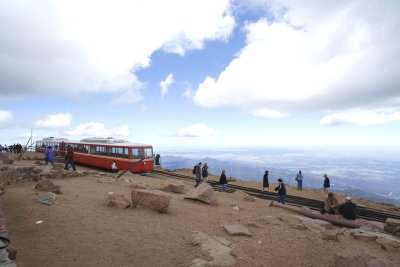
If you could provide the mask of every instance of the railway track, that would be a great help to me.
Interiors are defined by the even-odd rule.
[[[368,220],[381,222],[385,222],[387,218],[392,218],[400,220],[400,213],[389,212],[385,211],[358,206],[357,211],[357,217]],[[277,193],[271,192],[262,191],[258,189],[241,186],[233,184],[227,184],[228,192],[229,193],[240,190],[252,196],[263,199],[268,200],[277,200]],[[302,206],[308,207],[313,210],[320,210],[320,208],[324,206],[324,202],[319,200],[310,199],[297,196],[287,195],[284,201],[291,205]],[[188,180],[192,180],[194,182],[195,179],[191,176],[176,173],[167,171],[153,170],[152,173],[157,174],[163,175],[168,177]],[[220,190],[220,186],[218,182],[214,181],[209,181],[207,182],[214,190],[218,191]]]

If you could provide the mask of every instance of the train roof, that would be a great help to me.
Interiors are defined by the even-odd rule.
[[[73,140],[69,140],[64,138],[60,138],[48,137],[49,138],[44,138],[41,140],[37,140],[44,142],[44,141],[51,142],[63,142],[68,143],[89,144],[97,144],[95,145],[104,144],[108,145],[127,146],[152,146],[148,144],[135,143],[132,143],[126,140],[122,139],[116,139],[112,137],[105,138],[97,137],[86,138],[79,140],[81,141]]]

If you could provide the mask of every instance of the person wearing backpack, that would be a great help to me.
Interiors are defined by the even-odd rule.
[[[202,168],[202,164],[200,161],[194,168],[195,173],[196,177],[196,181],[195,188],[201,183],[202,179],[201,172]]]

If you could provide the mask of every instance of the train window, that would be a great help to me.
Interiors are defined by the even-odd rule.
[[[128,148],[124,148],[124,153],[123,157],[126,158],[130,157],[129,156],[129,149]]]
[[[116,154],[116,148],[115,147],[111,147],[110,150],[110,152],[111,150],[110,155],[113,156]]]
[[[96,154],[96,146],[90,146],[90,154]]]
[[[132,148],[132,158],[142,158],[143,152],[142,154],[142,149],[140,148]]]
[[[151,148],[144,148],[145,153],[145,157],[148,158],[152,158],[153,157],[153,153]]]
[[[123,157],[123,148],[116,148],[116,156],[119,157]]]
[[[105,150],[105,147],[103,146],[96,146],[96,150],[95,153],[98,154],[103,155]]]

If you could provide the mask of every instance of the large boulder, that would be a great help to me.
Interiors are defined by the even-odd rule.
[[[375,259],[375,257],[361,249],[357,248],[347,248],[349,249],[339,251],[334,254],[334,261],[337,267],[366,267],[368,262],[374,259]]]
[[[163,192],[159,190],[147,189],[134,189],[131,193],[132,207],[136,207],[138,204],[158,211],[162,213],[167,213],[170,203],[171,199],[171,195],[167,193]]]
[[[212,187],[205,183],[202,183],[196,188],[192,190],[185,194],[184,198],[187,199],[191,199],[198,200],[205,203],[213,205],[218,205],[218,202],[215,196],[214,191]]]
[[[400,220],[391,218],[388,218],[385,223],[384,230],[387,232],[397,236],[400,236]]]
[[[169,181],[164,182],[161,187],[160,190],[169,192],[173,192],[183,194],[184,192],[184,184],[181,182],[173,180],[169,180]]]
[[[2,163],[9,164],[13,164],[14,160],[8,153],[1,153],[0,151],[0,159],[4,162]]]
[[[35,189],[42,191],[55,193],[60,194],[62,194],[62,186],[60,185],[54,185],[52,181],[47,179],[46,180],[42,180],[40,181],[36,184]]]
[[[116,206],[116,207],[124,209],[130,206],[130,202],[122,195],[121,195],[113,193],[111,195],[110,193],[106,199],[105,204],[109,206]]]

